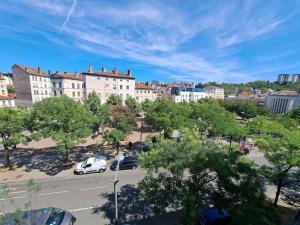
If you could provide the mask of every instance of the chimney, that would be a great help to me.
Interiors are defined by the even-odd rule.
[[[131,76],[131,71],[132,70],[128,69],[128,76]]]
[[[106,72],[106,71],[105,67],[102,67],[101,70],[101,72]]]
[[[91,64],[90,63],[88,72],[93,73],[93,64]]]
[[[112,72],[115,74],[117,74],[117,68],[115,66]]]
[[[39,74],[41,74],[41,68],[39,66],[37,69]]]

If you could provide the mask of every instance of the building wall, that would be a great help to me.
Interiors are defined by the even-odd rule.
[[[116,78],[101,76],[87,75],[83,74],[83,78],[85,85],[85,96],[86,96],[94,91],[95,91],[101,102],[101,104],[105,104],[110,95],[115,94],[121,96],[124,102],[129,96],[130,96],[134,98],[135,96],[135,79],[120,78]]]
[[[5,96],[9,95],[8,94],[7,88],[6,81],[5,79],[0,79],[0,95]]]
[[[212,94],[214,99],[224,99],[225,97],[224,93],[224,89],[220,88],[218,88],[212,87],[214,88],[209,88],[205,89],[207,93],[208,93]]]
[[[197,101],[204,98],[212,98],[213,96],[212,94],[205,92],[190,92],[182,91],[177,95],[172,95],[172,101],[173,99],[176,103],[185,102]]]
[[[137,101],[137,102],[141,103],[147,99],[149,99],[151,101],[155,101],[157,97],[157,94],[154,90],[150,89],[146,90],[147,89],[136,89],[135,92],[135,97]]]
[[[288,112],[289,111],[300,106],[300,95],[293,96],[283,95],[277,95],[279,96],[273,95],[275,96],[267,96],[265,100],[265,105],[275,114],[287,114]]]
[[[66,95],[71,98],[75,100],[82,101],[84,100],[84,94],[83,85],[83,81],[78,80],[66,79],[51,79],[53,91],[53,96],[57,96]]]
[[[13,67],[12,72],[13,70],[14,83],[16,90],[16,98],[22,100],[27,100],[28,103],[32,103],[32,98],[31,87],[29,77],[29,75],[19,68],[17,67]]]
[[[4,100],[0,99],[0,107],[13,107],[17,104],[15,104],[15,100],[14,99],[8,100]]]
[[[52,91],[51,82],[49,77],[42,77],[33,75],[29,75],[30,85],[31,89],[32,101],[34,103],[42,100],[43,99],[48,98],[52,96]]]

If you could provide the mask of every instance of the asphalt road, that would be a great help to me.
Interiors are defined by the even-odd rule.
[[[106,217],[113,209],[113,201],[108,201],[108,196],[105,194],[111,194],[113,190],[113,184],[109,181],[114,179],[114,173],[108,169],[105,173],[99,174],[75,175],[71,178],[55,178],[35,181],[40,185],[41,189],[38,193],[34,193],[32,197],[32,202],[33,208],[51,207],[51,206],[67,210],[73,213],[77,219],[76,225],[83,225],[87,224],[92,225],[100,225],[109,224],[111,219]],[[13,200],[18,207],[22,207],[29,199],[30,194],[26,186],[26,183],[22,182],[23,183],[12,183],[8,184],[10,191],[10,198],[0,199],[0,207],[7,212],[13,212],[15,209],[9,200]],[[143,178],[144,174],[141,169],[132,170],[119,171],[118,176],[120,180],[118,184],[118,189],[122,186],[130,184],[135,185]],[[108,212],[98,207],[103,206],[104,205],[108,206]]]

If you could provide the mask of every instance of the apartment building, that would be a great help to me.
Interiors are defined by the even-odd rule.
[[[289,110],[296,108],[300,106],[300,94],[285,92],[287,93],[273,93],[272,95],[266,96],[265,101],[265,106],[269,108],[274,114],[287,114]]]
[[[209,86],[204,88],[205,92],[210,93],[208,94],[212,94],[213,98],[216,99],[224,99],[225,95],[224,94],[224,89],[213,86]]]
[[[277,80],[278,83],[281,84],[289,81],[289,74],[279,74]]]
[[[15,96],[11,95],[3,96],[0,95],[0,108],[3,107],[14,107],[15,105]]]
[[[137,101],[138,102],[140,103],[146,100],[147,99],[151,101],[155,101],[157,97],[157,94],[155,90],[151,87],[145,84],[141,83],[137,83],[135,86],[135,97]]]
[[[58,96],[65,95],[75,100],[80,101],[84,101],[83,80],[81,76],[76,74],[69,74],[65,72],[63,73],[56,72],[56,73],[52,75],[51,79],[53,96]]]
[[[84,92],[86,97],[90,93],[95,92],[99,98],[102,104],[106,103],[106,102],[110,95],[114,94],[120,96],[124,101],[131,96],[131,97],[135,98],[135,79],[132,75],[130,70],[126,73],[124,73],[117,71],[117,68],[114,68],[112,72],[108,72],[103,66],[100,71],[93,71],[93,65],[90,65],[88,71],[82,73],[82,76],[84,84]]]
[[[295,82],[300,82],[300,74],[293,74],[292,76],[292,80],[290,81]]]
[[[50,76],[42,71],[39,67],[36,69],[21,65],[16,64],[12,67],[15,89],[16,87],[16,105],[31,105],[36,102],[40,101],[45,98],[51,97],[52,93],[51,94],[52,90]]]
[[[6,82],[6,80],[3,74],[0,73],[0,96],[7,96],[8,94]]]
[[[204,92],[203,89],[197,88],[191,88],[177,87],[173,87],[171,90],[171,99],[177,103],[184,102],[189,102],[193,101],[195,102],[201,99],[206,98],[213,98],[213,94],[211,93]]]

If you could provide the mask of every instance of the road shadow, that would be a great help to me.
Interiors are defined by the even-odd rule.
[[[182,218],[182,213],[178,211],[179,212],[174,212],[159,214],[155,213],[151,207],[149,203],[140,197],[140,193],[138,189],[133,185],[123,185],[118,193],[118,206],[119,224],[142,225],[173,225],[180,224],[179,222]],[[103,217],[109,220],[109,224],[108,222],[107,225],[115,224],[115,214],[114,193],[113,192],[109,193],[105,193],[100,196],[105,199],[106,199],[106,203],[100,207],[93,209],[92,213],[104,213]]]

